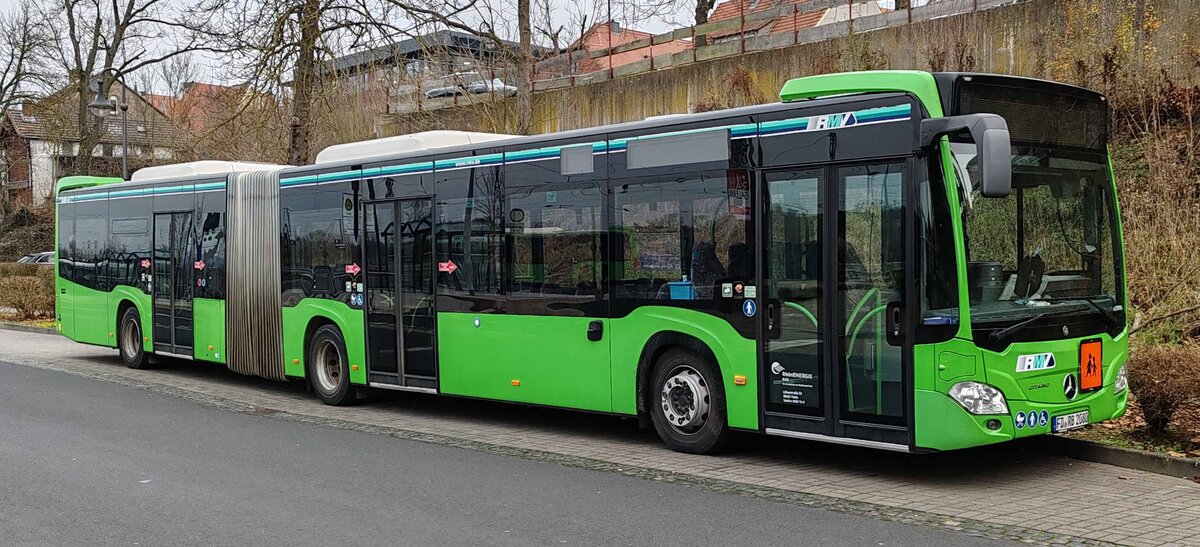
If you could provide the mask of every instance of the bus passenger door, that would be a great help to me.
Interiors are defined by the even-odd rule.
[[[760,371],[764,386],[764,424],[768,432],[792,437],[837,437],[851,443],[898,449],[907,448],[911,397],[911,351],[905,337],[892,331],[900,328],[907,303],[905,237],[905,182],[908,164],[899,161],[801,168],[765,173],[760,184],[767,204],[761,225],[764,254],[761,335]]]
[[[399,387],[429,390],[437,390],[437,365],[435,345],[436,317],[434,309],[432,203],[431,198],[417,198],[365,204],[366,233],[364,254],[366,267],[365,313],[367,322],[368,360],[369,382],[383,387]]]
[[[56,268],[57,276],[57,292],[55,299],[56,318],[59,323],[60,334],[71,339],[75,339],[74,322],[73,289],[74,285],[73,268],[74,260],[73,256],[75,219],[74,205],[70,203],[59,203],[56,218],[58,223],[57,232],[57,246],[58,252]]]
[[[194,277],[195,241],[192,212],[158,213],[154,215],[153,288],[153,336],[155,352],[189,357],[193,354],[192,303]]]

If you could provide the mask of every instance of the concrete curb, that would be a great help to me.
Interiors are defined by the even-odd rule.
[[[1187,459],[1146,451],[1110,446],[1088,441],[1053,435],[1044,435],[1030,439],[1029,447],[1034,450],[1068,457],[1080,460],[1111,465],[1169,476],[1192,479],[1200,476],[1200,459]]]
[[[57,332],[54,328],[38,327],[0,321],[0,329],[24,332],[43,334],[57,334]]]

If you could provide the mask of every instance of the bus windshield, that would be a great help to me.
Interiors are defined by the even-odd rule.
[[[985,198],[980,195],[976,177],[970,176],[974,145],[955,143],[953,149],[962,200],[972,324],[978,330],[988,330],[993,339],[1013,324],[1029,319],[1032,332],[1018,338],[1025,340],[1061,337],[1063,325],[1099,319],[1106,331],[1122,322],[1121,270],[1116,254],[1118,249],[1114,199],[1105,155],[1097,152],[1070,151],[1048,147],[1015,146],[1013,158],[1013,192],[1005,198]]]

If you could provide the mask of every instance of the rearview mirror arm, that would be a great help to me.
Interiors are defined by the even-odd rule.
[[[969,132],[976,146],[981,176],[980,186],[983,197],[1005,197],[1011,193],[1011,141],[1006,121],[1000,115],[981,113],[926,119],[921,122],[919,148],[932,148],[936,146],[941,137],[965,131]]]

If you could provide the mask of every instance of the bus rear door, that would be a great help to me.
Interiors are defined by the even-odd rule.
[[[364,307],[367,318],[368,363],[369,381],[382,387],[392,386],[433,390],[437,389],[436,318],[433,285],[434,268],[433,257],[432,198],[426,197],[365,203],[365,238],[366,287]]]

